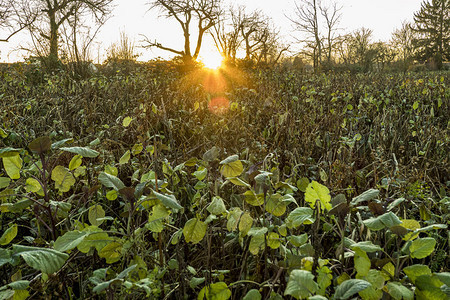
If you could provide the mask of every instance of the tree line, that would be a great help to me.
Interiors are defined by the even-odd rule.
[[[155,47],[172,53],[187,61],[197,61],[205,35],[210,35],[217,49],[227,62],[235,62],[241,56],[247,61],[258,64],[277,64],[282,57],[296,57],[294,64],[301,67],[310,62],[314,70],[325,70],[348,66],[364,71],[381,70],[392,64],[405,71],[415,62],[425,64],[436,69],[442,69],[445,61],[450,61],[450,0],[426,0],[422,2],[420,10],[413,14],[413,22],[403,22],[401,27],[394,31],[390,42],[373,42],[372,29],[362,28],[350,33],[343,33],[339,26],[342,16],[342,7],[335,2],[322,2],[318,0],[293,0],[294,8],[292,13],[286,17],[292,25],[292,34],[300,50],[296,50],[286,43],[274,21],[260,10],[249,11],[244,5],[226,7],[223,0],[152,0],[147,3],[150,10],[157,10],[161,16],[176,21],[184,37],[183,46],[177,49],[166,46],[162,41],[158,41],[146,36],[142,42],[144,48]],[[50,64],[55,64],[62,59],[77,61],[88,60],[95,36],[101,27],[111,15],[114,1],[108,0],[0,0],[0,42],[8,42],[21,30],[28,30],[32,39],[34,47],[33,51],[40,57],[45,57]],[[126,59],[133,58],[132,50],[125,36],[125,42],[117,47],[125,47]],[[119,51],[113,49],[112,53],[120,58]]]

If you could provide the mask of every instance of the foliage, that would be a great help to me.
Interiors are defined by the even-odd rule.
[[[200,299],[257,298],[280,299],[284,297],[324,299],[380,299],[388,295],[395,299],[429,298],[446,299],[450,284],[448,279],[449,167],[449,75],[444,73],[352,75],[348,74],[308,75],[274,69],[225,69],[215,73],[198,69],[186,73],[176,63],[157,61],[138,65],[130,72],[97,75],[76,81],[64,73],[40,74],[27,65],[17,65],[0,73],[0,201],[0,273],[0,297],[40,297],[85,298],[94,294],[102,298],[196,298]],[[210,104],[217,96],[226,99],[222,108]]]

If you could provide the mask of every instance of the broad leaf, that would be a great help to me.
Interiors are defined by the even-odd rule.
[[[248,212],[245,212],[245,213],[241,215],[239,222],[239,231],[241,232],[242,236],[246,236],[249,231],[252,227],[253,222],[253,218],[251,216]]]
[[[98,205],[94,205],[89,208],[88,217],[90,224],[96,226],[100,226],[103,222],[103,220],[98,220],[105,217],[105,212],[101,205],[97,204]]]
[[[8,187],[11,181],[11,179],[7,177],[0,177],[0,189],[2,189]]]
[[[119,160],[119,164],[125,164],[129,162],[131,155],[130,150],[127,150],[122,156]]]
[[[350,279],[345,281],[337,287],[334,297],[336,299],[347,299],[351,297],[357,293],[371,286],[372,285],[368,282],[364,280],[360,279]]]
[[[408,277],[411,281],[411,282],[415,283],[416,278],[423,275],[431,275],[431,271],[429,267],[425,265],[420,264],[416,264],[414,265],[408,266],[403,269],[403,271]]]
[[[214,196],[210,204],[207,208],[208,212],[209,212],[214,215],[220,215],[227,212],[225,205],[222,198],[217,196]]]
[[[18,231],[18,227],[17,224],[14,224],[11,226],[6,230],[5,231],[0,238],[0,245],[4,246],[5,245],[9,244],[17,235]]]
[[[98,252],[99,257],[101,257],[106,259],[106,263],[111,264],[116,262],[120,260],[121,256],[122,248],[122,244],[118,241],[113,241],[109,243]]]
[[[369,272],[371,264],[370,260],[368,257],[367,253],[362,250],[359,248],[354,248],[355,253],[354,258],[354,265],[358,275],[362,276],[366,276]]]
[[[314,282],[314,276],[311,272],[303,270],[293,270],[290,274],[289,279],[284,295],[290,295],[297,299],[306,298],[316,293],[319,288],[316,282]]]
[[[230,298],[231,296],[231,290],[230,290],[225,282],[217,282],[203,288],[200,292],[197,298],[199,300],[204,300],[202,299],[211,300],[225,300]]]
[[[44,153],[50,150],[52,145],[51,140],[49,136],[43,136],[33,140],[30,144],[29,142],[28,148],[33,152],[40,154]]]
[[[316,181],[312,181],[307,187],[306,189],[305,196],[305,201],[310,203],[311,208],[315,209],[316,201],[319,201],[321,209],[331,210],[332,206],[330,202],[331,200],[329,189],[325,186],[321,184]]]
[[[222,175],[227,178],[230,177],[237,177],[242,174],[243,170],[243,166],[241,161],[238,159],[238,155],[233,155],[220,162],[221,166],[222,164],[221,171]]]
[[[177,210],[182,208],[182,207],[177,200],[173,195],[167,195],[161,194],[155,191],[153,191],[153,193],[160,202],[165,206],[169,208]]]
[[[79,167],[82,163],[82,156],[78,154],[71,159],[71,160],[69,164],[69,170],[74,170]]]
[[[351,245],[350,248],[354,250],[354,248],[358,248],[366,252],[370,253],[378,251],[382,251],[382,248],[379,246],[374,244],[370,241],[362,241],[364,242],[359,242]]]
[[[98,156],[99,154],[100,153],[87,147],[61,147],[60,150],[73,153],[78,154],[84,157],[89,158],[94,158]]]
[[[262,299],[262,295],[260,293],[257,289],[251,289],[251,290],[247,292],[247,294],[241,299],[244,300],[260,300]]]
[[[257,194],[252,190],[247,190],[243,195],[244,198],[247,203],[253,206],[260,206],[264,204],[264,195],[262,194]]]
[[[399,225],[402,223],[398,217],[393,213],[389,212],[375,218],[371,218],[363,221],[364,225],[368,227],[370,229],[374,231],[377,231],[385,228],[389,228],[394,226]]]
[[[45,248],[34,247],[18,245],[13,245],[13,256],[21,256],[27,264],[31,267],[44,273],[51,274],[57,272],[62,267],[69,256],[68,254],[60,252],[56,250]]]
[[[64,235],[57,238],[54,244],[54,248],[58,251],[63,252],[74,249],[76,247],[85,239],[85,237],[89,235],[89,232],[84,231],[80,231],[74,230],[75,231],[70,231],[65,233]]]
[[[352,199],[351,204],[352,205],[354,206],[362,202],[364,202],[372,200],[378,197],[379,193],[379,190],[375,189],[369,189],[358,196]]]
[[[17,154],[17,151],[14,155],[2,157],[4,168],[8,176],[12,179],[19,179],[20,177],[20,171],[22,168],[22,160],[18,152]]]
[[[191,218],[193,219],[188,220],[185,225],[183,229],[183,234],[185,238],[186,242],[191,242],[194,244],[198,243],[202,240],[206,233],[207,227],[207,225],[203,222],[196,218]]]
[[[125,187],[125,186],[121,180],[115,176],[109,174],[104,172],[101,172],[98,178],[101,183],[105,186],[109,188],[113,188],[114,190],[118,191]]]
[[[387,286],[387,289],[388,293],[393,299],[398,300],[413,300],[414,298],[414,292],[410,290],[404,286],[399,282],[388,282],[386,286]]]
[[[70,171],[66,168],[62,166],[56,166],[52,171],[51,175],[51,179],[56,182],[55,183],[55,187],[61,192],[68,192],[73,185],[74,185],[76,181],[74,177]]]
[[[413,241],[409,247],[410,255],[413,258],[420,258],[418,259],[424,258],[430,255],[434,250],[436,244],[436,240],[434,238],[428,237],[426,238],[420,238]]]
[[[311,224],[314,222],[313,211],[311,208],[305,207],[298,207],[289,214],[286,220],[286,225],[287,223],[288,228],[296,228],[303,224]]]

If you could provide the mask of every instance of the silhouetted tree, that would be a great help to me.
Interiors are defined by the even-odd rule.
[[[335,32],[338,30],[337,26],[339,23],[342,16],[340,12],[342,7],[337,5],[336,1],[328,6],[320,6],[320,10],[323,17],[325,18],[326,22],[327,33],[326,38],[327,43],[326,46],[327,51],[326,54],[327,62],[330,63],[333,49],[334,43],[337,37]]]
[[[0,42],[8,42],[13,36],[21,31],[34,22],[37,16],[37,10],[31,10],[26,1],[22,0],[21,1],[15,0],[0,0],[0,31],[5,32],[0,38]],[[27,12],[25,14],[19,13],[23,11]]]
[[[35,20],[28,27],[36,44],[40,44],[46,53],[45,54],[49,59],[50,65],[53,66],[59,60],[59,42],[61,35],[61,27],[68,22],[72,22],[76,17],[78,19],[87,14],[91,14],[97,22],[102,23],[110,12],[112,0],[27,0],[25,6],[19,6],[19,1],[12,1],[17,16],[22,19],[30,19],[30,14],[37,14]]]
[[[439,70],[442,66],[442,60],[450,60],[450,0],[432,0],[423,2],[420,11],[414,14],[414,19],[415,25],[412,29],[419,35],[413,42],[417,52],[417,58],[421,61],[425,61],[432,58]]]
[[[166,18],[172,18],[176,20],[182,28],[184,39],[184,50],[177,50],[163,45],[146,37],[144,41],[146,43],[143,47],[156,47],[160,49],[174,53],[181,56],[186,60],[196,60],[200,52],[204,34],[217,23],[222,12],[221,6],[222,0],[155,0],[149,3],[151,9],[159,9]],[[198,33],[194,52],[191,51],[191,23],[194,19],[197,23]]]

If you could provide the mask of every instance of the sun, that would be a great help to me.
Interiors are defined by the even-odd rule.
[[[214,70],[219,69],[221,66],[223,61],[223,57],[216,51],[210,51],[206,53],[201,55],[200,57],[200,61],[203,63],[206,68]]]

